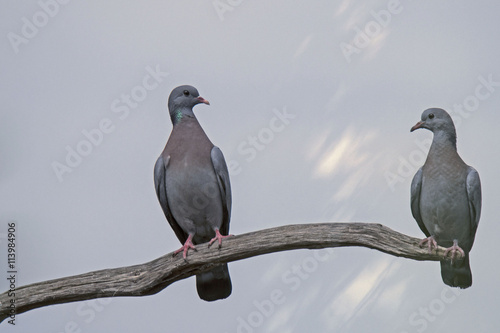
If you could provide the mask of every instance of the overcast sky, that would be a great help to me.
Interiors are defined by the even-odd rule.
[[[16,316],[15,327],[3,321],[1,332],[329,332],[491,332],[498,329],[499,267],[495,246],[499,241],[500,229],[495,213],[500,197],[499,157],[500,49],[499,3],[492,1],[331,1],[306,2],[225,0],[211,1],[94,1],[43,0],[26,2],[4,1],[0,13],[0,78],[1,82],[0,159],[0,290],[7,290],[7,223],[16,222],[18,286],[96,270],[145,263],[180,247],[158,204],[153,183],[153,167],[172,129],[165,102],[171,90],[181,84],[193,84],[212,105],[198,105],[194,111],[207,134],[222,151],[231,168],[233,207],[230,229],[233,235],[293,223],[342,222],[376,222],[415,237],[424,237],[410,213],[409,187],[413,175],[423,163],[433,133],[426,130],[409,133],[425,108],[442,107],[452,114],[458,131],[458,150],[464,160],[479,171],[483,189],[483,213],[470,257],[474,285],[466,290],[449,289],[441,280],[439,264],[398,258],[362,247],[316,251],[304,250],[266,255],[229,264],[234,292],[228,299],[212,303],[203,302],[197,296],[194,277],[178,282],[154,296],[106,299],[44,307]]]

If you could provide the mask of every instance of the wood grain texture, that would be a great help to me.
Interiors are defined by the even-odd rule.
[[[186,262],[180,254],[174,257],[170,253],[146,263],[125,267],[101,270],[32,284],[16,288],[15,298],[9,297],[7,292],[0,294],[0,322],[9,317],[11,299],[15,299],[16,314],[50,305],[107,297],[151,295],[157,293],[176,281],[184,279],[222,263],[230,262],[269,253],[298,249],[318,249],[330,247],[360,246],[378,250],[391,255],[417,260],[437,261],[444,256],[444,248],[440,247],[431,254],[418,246],[420,240],[395,231],[380,224],[368,223],[322,223],[312,224],[287,225],[234,236],[224,240],[221,249],[215,244],[209,248],[206,243],[198,245],[196,252],[190,250]]]

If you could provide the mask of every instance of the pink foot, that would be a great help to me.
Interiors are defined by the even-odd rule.
[[[436,241],[435,240],[434,236],[430,236],[430,237],[424,239],[419,242],[419,247],[424,247],[422,246],[426,243],[428,243],[428,252],[431,253],[433,248],[433,247],[437,249],[438,246]]]
[[[188,249],[192,249],[196,251],[196,249],[192,241],[193,236],[191,235],[189,235],[186,241],[182,247],[174,252],[173,255],[174,256],[181,252],[183,252],[183,258],[186,259],[187,255]]]
[[[444,253],[444,257],[446,258],[451,251],[451,262],[453,263],[457,255],[457,251],[462,257],[465,257],[465,254],[463,250],[458,245],[458,241],[456,240],[453,241],[453,246],[450,247],[446,249]]]
[[[225,236],[221,235],[218,229],[215,229],[216,236],[210,240],[208,247],[209,247],[217,240],[218,240],[219,248],[221,248],[222,240],[222,239],[227,238],[232,236],[234,235],[229,235]]]

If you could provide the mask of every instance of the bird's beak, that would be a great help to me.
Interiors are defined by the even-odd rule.
[[[412,132],[417,129],[422,128],[425,123],[424,121],[420,121],[418,122],[411,128],[410,132]]]
[[[209,101],[200,96],[200,97],[197,98],[197,99],[200,103],[204,103],[205,104],[210,105]]]

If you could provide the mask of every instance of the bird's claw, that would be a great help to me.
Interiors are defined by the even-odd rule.
[[[465,257],[465,253],[462,248],[461,249],[458,245],[458,241],[456,240],[454,240],[453,245],[445,250],[444,255],[445,259],[446,258],[448,257],[448,253],[451,253],[451,262],[453,263],[457,255],[457,253],[459,253],[461,257]]]
[[[177,255],[178,253],[183,252],[183,258],[186,259],[188,250],[191,249],[195,251],[198,251],[192,242],[192,236],[190,235],[182,247],[177,250],[173,253],[173,256]]]
[[[221,248],[222,243],[222,239],[224,239],[232,236],[234,235],[226,235],[228,236],[221,235],[218,229],[215,230],[216,236],[209,241],[208,247],[210,247],[217,239],[218,243],[218,248]]]
[[[436,250],[438,246],[436,241],[434,237],[432,236],[431,236],[424,239],[419,242],[419,247],[423,247],[425,243],[428,243],[428,252],[431,253],[433,248],[433,246]]]

